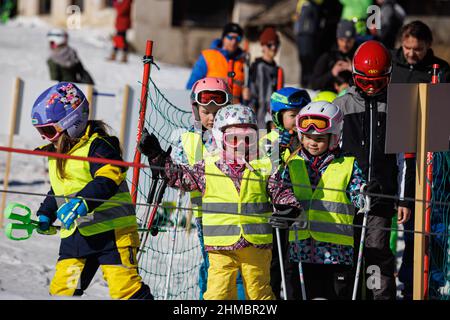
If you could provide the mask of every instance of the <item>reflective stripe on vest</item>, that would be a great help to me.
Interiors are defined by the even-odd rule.
[[[200,134],[195,132],[187,132],[181,135],[181,140],[182,146],[187,159],[190,166],[194,166],[195,163],[202,160],[205,153],[206,149],[203,143],[202,138]],[[197,218],[202,218],[202,193],[199,191],[191,191],[190,196],[193,215]]]
[[[272,243],[272,226],[267,222],[273,211],[272,206],[269,201],[266,190],[267,183],[271,170],[270,158],[261,160],[255,160],[250,163],[255,170],[254,173],[247,169],[244,171],[240,189],[241,193],[238,193],[232,180],[221,171],[213,161],[205,161],[205,166],[206,186],[203,198],[203,220],[204,242],[206,246],[229,246],[235,244],[242,236],[251,243],[256,245]]]
[[[289,161],[289,171],[295,195],[301,203],[305,211],[305,217],[308,222],[307,229],[298,230],[298,239],[301,240],[311,237],[318,241],[344,245],[353,246],[353,223],[354,207],[348,198],[345,192],[353,173],[354,157],[346,157],[333,160],[323,174],[316,188],[313,193],[304,159],[297,155]],[[295,232],[291,229],[289,237],[289,241],[295,241]]]
[[[60,234],[62,238],[68,237],[78,228],[81,234],[85,236],[89,236],[120,228],[135,226],[137,225],[135,211],[126,181],[124,180],[121,184],[116,194],[108,200],[112,202],[105,202],[92,212],[85,217],[78,218],[69,230],[62,229]],[[65,164],[66,177],[62,180],[57,173],[56,162],[55,158],[49,158],[49,171],[51,186],[56,196],[74,197],[93,179],[90,172],[90,163],[85,161],[67,160]],[[95,139],[100,138],[97,133],[90,136],[85,135],[77,145],[70,151],[70,155],[82,157],[88,157],[90,146]],[[58,207],[71,199],[56,198]]]
[[[219,50],[213,49],[208,49],[201,52],[206,62],[207,66],[207,72],[206,77],[214,77],[221,78],[228,82],[228,74],[230,70],[228,70],[228,62],[224,56]],[[242,91],[245,79],[244,66],[244,62],[243,58],[238,60],[234,60],[234,66],[233,73],[234,71],[233,86],[233,92],[232,92],[234,99],[233,103],[239,103],[242,95]]]

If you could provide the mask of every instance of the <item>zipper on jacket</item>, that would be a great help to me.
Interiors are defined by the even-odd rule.
[[[370,110],[370,115],[369,120],[370,118],[369,135],[369,152],[368,171],[368,182],[372,181],[371,180],[372,166],[372,162],[373,142],[373,112],[374,114],[373,106],[374,100],[372,100],[369,102]]]

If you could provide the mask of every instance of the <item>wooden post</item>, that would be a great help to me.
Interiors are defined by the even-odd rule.
[[[18,108],[20,99],[21,79],[17,77],[14,82],[13,88],[12,93],[13,91],[13,99],[11,108],[10,127],[9,138],[8,143],[8,147],[12,148],[13,146],[14,135],[16,131],[16,124],[17,120]],[[9,176],[11,168],[12,154],[7,152],[6,157],[6,162],[4,179],[3,188],[4,191],[8,191],[9,181]],[[0,228],[4,227],[3,226],[3,213],[6,203],[7,193],[3,192],[1,201],[0,206]]]
[[[88,101],[90,106],[89,119],[90,120],[91,120],[95,119],[95,115],[94,98],[94,86],[92,85],[88,85],[87,88],[86,97]]]
[[[124,88],[123,97],[122,109],[121,124],[119,137],[122,145],[123,147],[125,144],[126,133],[128,118],[128,112],[131,108],[128,108],[130,92],[130,88],[127,84]]]
[[[426,129],[428,118],[428,108],[427,104],[428,84],[419,84],[419,96],[417,141],[416,166],[416,199],[421,200],[426,200],[426,189],[427,183],[426,176],[427,152]],[[414,259],[413,296],[414,300],[424,300],[424,265],[425,243],[425,235],[422,233],[414,233]],[[425,232],[425,213],[427,205],[424,201],[416,201],[415,206],[415,226],[414,230],[418,232]]]

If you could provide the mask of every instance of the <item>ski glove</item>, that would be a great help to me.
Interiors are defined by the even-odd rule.
[[[282,210],[278,211],[275,211],[272,215],[272,216],[269,220],[269,222],[272,226],[274,228],[283,229],[287,229],[295,222],[294,219],[295,219],[300,215],[301,211],[301,210],[295,207],[284,206],[282,206],[286,208],[278,208]]]
[[[154,134],[150,134],[146,128],[144,128],[142,136],[139,142],[138,147],[139,151],[143,154],[148,158],[149,162],[151,162],[155,159],[160,155],[164,153],[159,142],[157,138]]]
[[[57,214],[58,219],[60,220],[66,229],[70,229],[71,226],[78,217],[86,216],[88,212],[88,208],[86,203],[84,199],[80,198],[75,198],[77,199],[72,199],[68,202],[63,205],[58,209]]]
[[[51,220],[48,216],[44,215],[39,215],[38,220],[39,224],[38,225],[38,232],[40,231],[45,232],[49,230],[49,228],[50,230]]]
[[[373,179],[365,186],[364,191],[371,194],[375,194],[370,196],[369,195],[371,204],[370,208],[373,209],[378,205],[379,205],[381,199],[379,195],[383,192],[381,184],[375,179]]]
[[[293,131],[289,131],[285,130],[280,134],[279,139],[279,143],[280,147],[285,148],[289,147],[294,136]]]

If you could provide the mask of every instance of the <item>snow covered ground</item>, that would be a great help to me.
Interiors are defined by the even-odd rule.
[[[48,286],[54,274],[54,268],[58,255],[59,237],[34,235],[29,241],[15,242],[6,238],[0,229],[0,299],[49,299]],[[46,62],[48,51],[46,35],[51,26],[38,19],[21,19],[0,26],[0,77],[11,79],[18,76],[27,79],[50,80]],[[103,29],[83,29],[69,32],[70,38],[70,45],[76,49],[81,60],[96,82],[106,86],[115,85],[136,84],[141,81],[143,67],[140,55],[130,53],[129,64],[108,62],[105,58],[109,55],[111,47],[109,36],[113,30]],[[49,190],[48,176],[45,170],[45,159],[20,155],[13,155],[13,165],[11,169],[9,190],[42,194]],[[152,71],[152,77],[159,87],[171,89],[183,89],[191,70],[158,62],[162,71]],[[84,298],[91,299],[109,299],[108,288],[98,272]],[[17,202],[26,204],[35,212],[43,198],[41,197],[12,194],[7,194],[7,202]],[[18,136],[14,138],[14,146],[18,148],[32,149],[36,147],[26,137]],[[6,158],[5,154],[0,154],[0,182],[3,186]],[[6,145],[8,137],[0,135],[0,145]],[[112,123],[112,128],[120,125]]]

